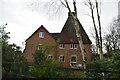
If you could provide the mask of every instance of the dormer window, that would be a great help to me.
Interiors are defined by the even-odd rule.
[[[77,49],[77,44],[70,44],[70,49]]]
[[[59,47],[60,49],[64,49],[65,48],[64,44],[60,44]]]
[[[39,35],[40,38],[44,38],[44,32],[40,32]]]

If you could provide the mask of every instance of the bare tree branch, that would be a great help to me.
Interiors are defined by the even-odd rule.
[[[100,15],[98,10],[98,3],[97,0],[96,0],[96,2],[95,2],[95,6],[94,6],[94,4],[91,2],[91,0],[86,0],[87,3],[88,3],[87,6],[89,6],[90,10],[91,10],[92,20],[93,20],[94,30],[95,30],[95,35],[96,35],[96,45],[98,47],[99,50],[99,53],[100,53],[100,59],[103,59],[103,52],[102,52],[102,35],[101,35],[101,23],[100,23]],[[94,16],[94,8],[96,8],[96,11],[97,11],[97,18],[98,18],[98,23],[100,27],[99,27],[99,33],[97,29],[97,26],[96,26],[95,16]],[[99,38],[100,35],[100,38]],[[96,7],[95,7],[96,6]]]
[[[57,14],[60,9],[62,5],[63,4],[59,5],[57,10],[56,11]]]
[[[89,8],[91,7],[84,1],[84,4]]]
[[[76,4],[76,0],[73,0],[74,10],[76,15],[75,15],[77,18],[77,11]]]
[[[67,0],[64,0],[70,13],[71,13],[71,9],[70,8]]]
[[[59,0],[62,4],[63,6],[67,8],[67,6],[63,1]]]

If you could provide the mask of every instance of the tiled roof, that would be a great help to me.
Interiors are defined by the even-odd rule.
[[[47,32],[50,34],[48,31],[49,30],[45,30],[47,29],[42,25],[30,36],[27,40],[26,38],[26,41],[30,39],[34,34],[42,28]]]
[[[60,35],[60,33],[50,33],[52,37],[56,40],[59,39]]]
[[[77,45],[78,41],[74,27],[71,19],[71,16],[69,16],[61,32],[60,41],[60,43],[67,43],[65,44],[70,43],[76,43]],[[80,22],[79,21],[78,19],[80,31],[80,33],[84,44],[91,44],[91,42],[88,36],[82,26]]]
[[[69,15],[67,20],[61,32],[62,33],[49,33],[43,26],[42,24],[41,27],[38,28],[27,40],[31,38],[39,29],[43,28],[56,40],[58,40],[59,38],[60,43],[64,43],[67,44],[71,43],[78,44],[78,41],[74,27],[71,19],[71,16]],[[80,31],[80,33],[84,44],[91,44],[91,42],[88,36],[83,28],[83,27],[79,21],[78,19]]]

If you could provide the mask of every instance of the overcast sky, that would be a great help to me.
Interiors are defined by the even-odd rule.
[[[10,32],[11,33],[10,35],[11,39],[10,40],[9,39],[10,43],[14,43],[22,47],[25,46],[21,43],[23,42],[37,29],[41,26],[39,25],[44,25],[44,26],[48,31],[53,33],[54,32],[60,32],[63,27],[64,24],[68,16],[67,9],[66,9],[62,6],[61,5],[59,10],[59,1],[58,3],[57,1],[58,5],[55,3],[55,4],[51,5],[48,3],[52,3],[47,0],[11,0],[0,0],[0,25],[5,24],[7,21],[8,25],[6,27],[6,31]],[[117,16],[118,12],[118,1],[120,0],[103,0],[102,5],[102,12],[101,17],[103,29],[103,30],[105,33],[107,29],[113,18]],[[85,30],[90,37],[90,28],[92,27],[91,18],[87,15],[84,14],[89,14],[89,10],[88,12],[87,7],[84,6],[83,0],[77,0],[78,4],[77,3],[78,9],[78,17]],[[56,5],[58,6],[56,8]]]

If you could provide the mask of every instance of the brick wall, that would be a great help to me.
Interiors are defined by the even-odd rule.
[[[41,30],[40,28],[36,33],[32,35],[33,36],[29,38],[26,42],[26,46],[24,52],[24,54],[28,62],[33,62],[33,54],[35,53],[36,49],[39,44],[44,44],[42,45],[50,43],[55,43],[55,40],[51,37],[53,36],[50,36],[48,32],[42,27],[41,26]],[[44,38],[40,38],[39,36],[39,32],[44,32]],[[55,54],[55,52],[54,50],[52,54]]]
[[[26,57],[27,61],[33,63],[33,56],[36,50],[38,45],[41,44],[50,44],[48,43],[56,44],[56,42],[53,38],[49,33],[50,32],[47,32],[43,27],[41,28],[34,34],[29,38],[28,39],[27,41],[26,39],[26,46],[24,52],[24,56]],[[49,55],[53,55],[53,59],[58,61],[61,66],[66,67],[70,67],[71,56],[77,56],[77,65],[82,63],[82,55],[80,51],[79,45],[77,43],[77,49],[70,49],[70,44],[63,44],[65,45],[65,49],[61,49],[59,48],[59,44],[57,44],[56,47],[55,47],[50,51],[46,54],[46,56]],[[89,44],[84,44],[84,46],[85,48],[87,61],[91,61],[91,52],[90,48],[91,50],[91,45]],[[59,61],[60,55],[64,55],[65,59],[64,58],[64,62],[61,62]],[[44,38],[40,38],[39,36],[39,32],[44,32]]]
[[[63,62],[59,62],[62,66],[66,67],[70,67],[70,62],[71,56],[77,56],[77,65],[80,64],[82,64],[82,55],[80,51],[79,45],[77,43],[77,49],[70,49],[70,44],[65,44],[65,48],[63,49],[59,49],[59,46],[58,49],[57,56],[57,60],[59,60],[60,55],[64,55],[65,57],[65,61]],[[91,48],[90,44],[85,44],[84,46],[85,48],[87,61],[91,61]]]

